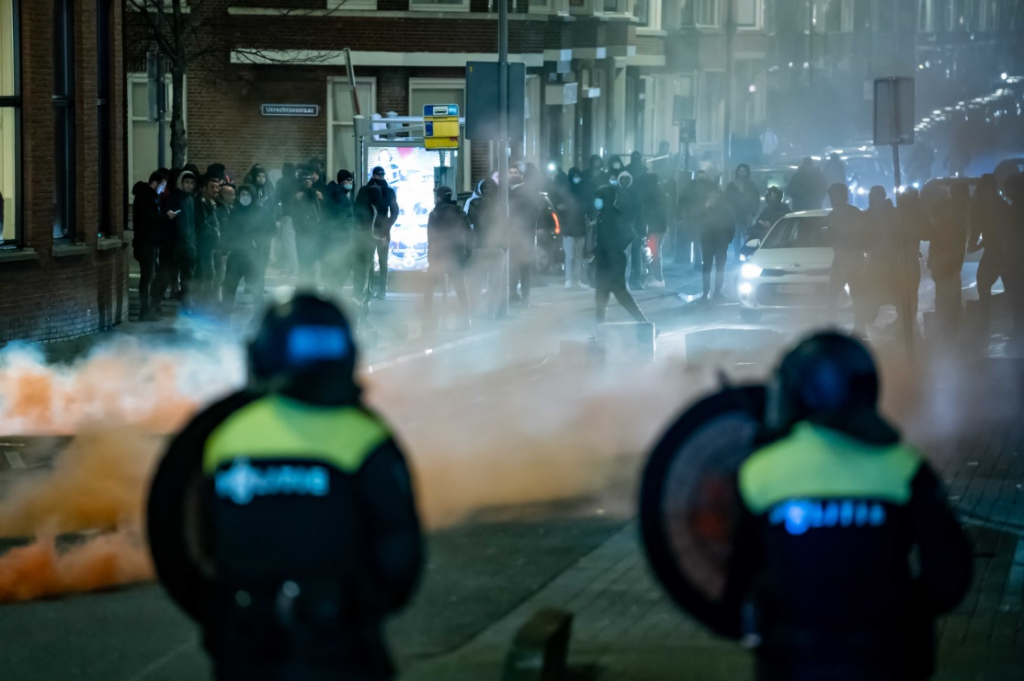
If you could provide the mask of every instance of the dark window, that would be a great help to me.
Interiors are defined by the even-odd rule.
[[[109,102],[111,77],[110,48],[110,0],[97,0],[97,109],[98,133],[98,160],[99,222],[97,232],[99,237],[111,235],[114,231],[111,221],[111,127]]]
[[[54,0],[54,90],[52,99],[54,107],[54,165],[55,183],[54,238],[75,239],[75,214],[76,196],[73,172],[75,167],[74,64],[74,49],[73,0]]]
[[[20,176],[20,129],[21,117],[18,2],[14,0],[0,0],[0,248],[19,247],[23,242]]]

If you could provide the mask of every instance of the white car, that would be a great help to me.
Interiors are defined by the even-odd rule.
[[[816,210],[792,213],[778,220],[761,241],[752,240],[747,243],[747,248],[756,248],[741,267],[737,285],[737,292],[741,316],[745,321],[757,321],[763,311],[814,308],[822,308],[827,305],[828,291],[834,253],[831,246],[832,236],[829,230],[829,210]],[[839,304],[848,304],[848,297],[845,291]]]

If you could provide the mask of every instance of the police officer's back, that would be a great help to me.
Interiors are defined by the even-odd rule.
[[[201,627],[219,679],[353,679],[373,681],[391,678],[393,672],[381,629],[386,616],[404,605],[414,590],[422,565],[421,536],[406,464],[385,423],[362,405],[353,376],[355,350],[346,320],[335,306],[311,295],[303,295],[269,310],[250,352],[250,386],[200,413],[172,443],[153,482],[148,509],[150,541],[157,573],[171,596]]]
[[[803,342],[784,359],[769,390],[767,424],[780,437],[748,458],[739,471],[739,490],[744,510],[737,534],[727,597],[738,612],[741,601],[750,604],[747,617],[733,619],[725,628],[738,637],[745,619],[747,634],[757,634],[758,679],[815,680],[852,679],[893,680],[929,678],[934,664],[933,618],[957,605],[969,586],[972,555],[961,528],[947,503],[934,470],[877,412],[878,378],[872,358],[863,346],[847,336],[824,332]],[[919,567],[912,571],[911,554],[916,547]]]

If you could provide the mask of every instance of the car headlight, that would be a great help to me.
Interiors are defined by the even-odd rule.
[[[752,285],[748,282],[743,282],[738,285],[738,290],[740,294],[745,296],[750,294],[753,289]]]
[[[744,278],[755,278],[760,276],[764,269],[752,263],[745,263],[741,268],[740,275]]]

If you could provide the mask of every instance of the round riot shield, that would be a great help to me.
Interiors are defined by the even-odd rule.
[[[644,548],[655,575],[676,603],[700,621],[714,628],[727,617],[722,604],[735,526],[741,510],[735,477],[741,464],[753,451],[761,432],[765,402],[765,388],[758,386],[725,389],[696,403],[670,427],[650,455],[642,479],[639,514]]]

